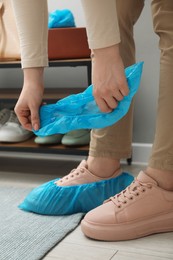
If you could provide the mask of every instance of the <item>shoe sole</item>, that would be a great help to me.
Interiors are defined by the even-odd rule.
[[[88,137],[84,138],[80,137],[82,138],[76,138],[72,140],[68,139],[68,140],[64,138],[64,140],[63,138],[61,142],[63,145],[70,146],[84,145],[88,145],[90,141],[90,134]]]
[[[11,136],[7,137],[2,137],[4,136],[0,137],[0,142],[10,143],[14,143],[26,141],[27,140],[33,136],[32,134],[27,135],[29,134],[21,136],[16,137],[18,136],[10,137]]]
[[[116,241],[129,240],[138,238],[153,234],[173,231],[173,212],[157,216],[152,218],[143,220],[136,222],[135,221],[126,223],[127,224],[119,224],[115,225],[111,224],[109,225],[105,225],[93,224],[88,222],[83,219],[81,223],[81,228],[83,232],[87,237],[98,240],[107,241]]]

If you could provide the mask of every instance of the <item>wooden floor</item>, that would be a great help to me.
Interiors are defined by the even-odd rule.
[[[70,234],[55,247],[43,260],[110,260],[139,260],[164,260],[168,259],[173,260],[173,233],[158,234],[135,240],[122,242],[100,242],[91,240],[85,237],[81,231],[80,226]],[[15,171],[15,164],[13,160],[13,167],[14,171],[8,172],[8,165],[4,171],[0,173],[0,186],[27,186],[33,187],[38,185],[55,177],[55,172],[52,173],[44,170],[43,175],[41,170],[42,166],[39,161],[40,173],[34,173],[34,169],[32,172],[25,171],[27,165],[26,160],[23,166],[21,161],[20,173]],[[74,166],[74,163],[70,162],[64,162],[58,163],[57,161],[57,175],[59,177],[67,172],[70,168]],[[135,177],[141,168],[145,167],[136,166],[124,166],[123,168],[127,171],[133,173]],[[61,172],[60,176],[58,174],[60,172]],[[35,164],[34,164],[36,169],[37,168]]]

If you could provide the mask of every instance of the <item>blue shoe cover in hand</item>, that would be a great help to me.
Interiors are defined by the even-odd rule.
[[[67,215],[81,212],[85,213],[98,206],[102,204],[104,200],[105,200],[126,188],[133,180],[133,176],[127,173],[123,173],[115,178],[107,180],[86,184],[71,186],[65,186],[61,187],[56,185],[55,183],[58,179],[53,180],[46,183],[32,190],[22,203],[18,207],[23,210],[40,214],[45,215]]]
[[[128,111],[133,97],[138,89],[140,82],[142,71],[143,66],[143,62],[140,62],[125,69],[125,72],[129,88],[129,92],[128,96],[124,97],[122,101],[119,102],[117,107],[113,111],[109,113],[104,113],[100,111],[98,107],[92,94],[92,85],[87,88],[84,92],[77,94],[71,95],[61,100],[54,104],[42,106],[40,110],[40,115],[41,127],[38,131],[34,131],[35,135],[42,136],[51,135],[59,133],[63,134],[68,132],[72,130],[83,129],[92,129],[103,128],[112,125],[122,118]]]

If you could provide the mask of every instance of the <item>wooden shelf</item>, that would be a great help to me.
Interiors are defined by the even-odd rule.
[[[88,153],[88,146],[72,147],[65,146],[60,144],[50,145],[39,145],[34,142],[35,137],[32,137],[26,141],[17,143],[0,143],[0,150],[3,151],[11,151],[26,152],[45,153],[61,154],[72,155],[87,155]]]
[[[91,59],[89,58],[86,58],[82,59],[71,59],[55,60],[50,60],[49,63],[49,67],[63,67],[67,66],[70,67],[70,66],[74,67],[79,66],[90,66],[91,64]],[[7,61],[0,61],[0,68],[21,68],[21,62],[20,60],[12,61],[14,60],[9,61],[11,60]]]

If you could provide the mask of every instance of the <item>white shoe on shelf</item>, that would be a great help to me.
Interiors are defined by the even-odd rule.
[[[5,108],[1,110],[0,111],[0,128],[7,122],[10,116],[10,110]]]
[[[18,142],[22,142],[30,138],[33,134],[32,132],[27,130],[22,127],[14,111],[10,111],[10,116],[6,123],[2,125],[2,126],[0,129],[0,142],[11,142],[13,143]]]

